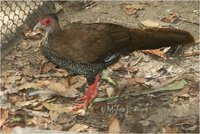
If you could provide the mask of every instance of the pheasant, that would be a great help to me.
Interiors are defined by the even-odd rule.
[[[194,42],[194,38],[189,32],[182,30],[170,28],[148,28],[144,29],[130,28],[120,25],[108,23],[93,23],[89,24],[75,23],[70,24],[63,29],[60,28],[59,22],[57,16],[50,14],[41,19],[34,28],[34,30],[40,28],[46,30],[46,34],[44,43],[42,47],[43,54],[52,62],[57,65],[67,70],[70,74],[75,75],[83,75],[87,78],[88,88],[84,103],[80,104],[75,107],[77,109],[83,108],[86,109],[90,101],[94,99],[98,95],[97,88],[97,84],[99,80],[99,74],[102,70],[111,65],[117,62],[120,57],[127,54],[137,50],[153,49],[157,49],[163,47],[173,46],[184,45],[190,44]]]

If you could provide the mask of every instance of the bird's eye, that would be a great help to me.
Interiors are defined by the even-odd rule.
[[[51,22],[47,19],[45,22],[45,24],[49,24]]]
[[[50,21],[49,18],[44,18],[46,19],[43,19],[40,23],[45,26],[46,26],[50,25]]]

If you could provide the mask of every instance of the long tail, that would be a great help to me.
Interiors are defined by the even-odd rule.
[[[132,29],[131,31],[131,35],[132,41],[130,48],[132,50],[136,50],[155,49],[159,49],[157,48],[172,46],[185,45],[189,44],[194,43],[194,39],[192,35],[188,32],[183,30],[168,28],[150,28],[146,29]]]

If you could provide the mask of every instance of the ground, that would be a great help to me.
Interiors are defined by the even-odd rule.
[[[82,102],[76,98],[83,95],[87,86],[84,76],[68,76],[68,72],[50,63],[40,52],[41,39],[41,35],[32,36],[22,41],[2,60],[1,67],[2,72],[1,83],[1,110],[2,120],[0,123],[2,129],[8,132],[26,131],[26,129],[20,129],[20,127],[30,127],[42,129],[48,129],[53,132],[62,130],[72,132],[117,132],[131,132],[135,133],[144,132],[164,132],[169,133],[184,132],[199,133],[199,49],[199,16],[198,1],[190,2],[175,2],[169,1],[167,2],[97,2],[86,9],[80,9],[79,6],[72,6],[68,3],[56,4],[57,11],[61,11],[59,18],[61,27],[65,27],[68,23],[77,22],[87,23],[100,22],[107,22],[119,24],[132,28],[142,28],[154,26],[159,27],[172,27],[182,29],[190,32],[194,37],[197,43],[195,45],[186,47],[180,55],[166,57],[166,53],[156,50],[152,56],[152,52],[145,52],[138,51],[121,58],[118,63],[110,67],[101,74],[101,80],[98,87],[99,93],[98,98],[89,106],[87,111],[80,110],[75,112],[70,110],[74,103]],[[32,132],[36,129],[26,128]]]

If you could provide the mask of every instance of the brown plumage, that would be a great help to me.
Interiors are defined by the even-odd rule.
[[[78,23],[67,26],[65,30],[60,30],[51,34],[48,41],[49,47],[51,50],[63,57],[77,61],[80,61],[84,63],[94,63],[100,60],[105,59],[109,56],[120,53],[127,52],[131,52],[135,50],[150,49],[154,49],[162,47],[185,44],[189,43],[193,41],[193,37],[189,33],[185,31],[175,29],[157,28],[150,28],[142,30],[143,29],[131,29],[118,25],[105,23],[97,24],[99,23],[93,24],[83,24]]]
[[[95,82],[95,76],[98,80],[97,74],[105,68],[110,65],[115,63],[119,59],[121,55],[129,53],[136,50],[153,49],[164,47],[182,45],[193,43],[194,39],[192,35],[186,31],[182,30],[167,28],[157,28],[137,29],[133,29],[118,25],[114,24],[106,23],[98,23],[86,24],[76,23],[68,25],[65,29],[60,29],[59,24],[54,16],[50,15],[45,18],[39,22],[36,26],[36,28],[42,28],[46,29],[47,33],[47,37],[42,50],[47,58],[54,63],[64,68],[73,74],[81,74],[86,76],[89,87],[85,104],[80,106],[86,108],[87,104],[88,105],[90,94],[95,97],[97,93],[95,88],[96,88],[97,79]]]

